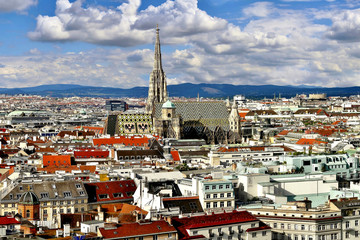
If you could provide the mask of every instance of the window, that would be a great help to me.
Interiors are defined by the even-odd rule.
[[[44,209],[43,212],[44,215],[47,215],[47,209]]]
[[[285,226],[282,222],[281,224],[281,229],[284,229],[285,227]]]
[[[357,220],[355,220],[355,226],[358,226],[359,225],[359,221]]]
[[[345,238],[349,238],[350,236],[349,232],[346,232],[345,234]]]
[[[220,202],[220,207],[224,207],[224,202]]]
[[[60,213],[64,213],[64,209],[61,208],[60,211]]]
[[[30,218],[30,210],[26,210],[26,217],[29,218]]]
[[[232,205],[231,206],[231,201],[227,201],[227,207],[231,207]]]
[[[211,207],[209,202],[207,203],[206,204],[206,208],[210,208]]]
[[[221,193],[220,196],[220,198],[224,198],[224,193]]]
[[[211,197],[210,193],[209,195],[208,193],[206,196],[207,199]]]
[[[355,231],[354,235],[356,236],[354,237],[358,237],[359,235],[359,231]]]
[[[275,228],[277,228],[277,223],[274,223],[273,226]]]
[[[228,183],[226,186],[226,189],[229,189],[230,187],[230,185]]]
[[[223,185],[219,185],[219,189],[223,189]]]
[[[209,190],[210,188],[210,186],[209,185],[205,185],[205,190]]]
[[[287,227],[287,229],[291,229],[291,224],[288,224]]]
[[[85,195],[85,192],[84,191],[79,191],[79,195],[83,195],[81,196]]]
[[[305,230],[305,225],[301,225],[301,230]]]
[[[77,189],[81,188],[81,184],[77,184],[79,183],[75,184],[76,188],[79,188]]]
[[[98,195],[100,199],[104,199],[109,198],[109,195],[107,194],[100,194]]]
[[[47,193],[40,193],[40,198],[49,198],[49,194]]]
[[[217,208],[217,202],[214,202],[213,205],[214,208]]]
[[[350,227],[350,222],[348,221],[347,220],[345,224],[347,229],[348,228]]]
[[[190,202],[189,204],[191,209],[197,209],[197,206],[195,202]]]
[[[123,197],[123,194],[121,193],[113,193],[113,197],[116,198]]]
[[[262,231],[262,236],[266,236],[267,234],[267,232],[266,231]]]
[[[213,194],[213,198],[217,198],[217,194]]]
[[[153,240],[158,240],[158,236],[156,235],[154,235],[153,238]]]
[[[213,185],[212,188],[213,190],[216,189],[216,185]]]
[[[130,197],[135,193],[133,192],[126,192],[126,195]]]
[[[252,237],[255,238],[256,236],[256,232],[254,232],[253,234],[252,232]]]
[[[65,192],[63,192],[63,196],[66,197],[71,197],[71,192],[67,191]]]
[[[71,213],[71,209],[69,208],[67,208],[67,213]]]
[[[57,210],[55,209],[53,209],[53,214],[56,214],[57,212]]]
[[[231,197],[232,194],[231,193],[227,193],[227,197]]]

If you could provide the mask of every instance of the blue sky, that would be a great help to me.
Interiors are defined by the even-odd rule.
[[[289,0],[267,1],[241,0],[96,0],[0,0],[0,77],[3,87],[35,86],[45,84],[69,83],[96,86],[104,86],[128,88],[136,86],[147,86],[153,59],[154,27],[159,23],[160,29],[164,67],[170,85],[188,82],[197,83],[206,83],[298,85],[335,86],[360,86],[360,4],[354,0]]]

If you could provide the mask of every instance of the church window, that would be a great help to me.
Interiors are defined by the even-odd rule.
[[[171,113],[168,113],[168,117],[171,118]]]

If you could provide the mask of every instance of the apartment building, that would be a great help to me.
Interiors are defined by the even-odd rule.
[[[290,202],[278,208],[272,207],[265,207],[253,209],[249,209],[247,210],[260,220],[269,225],[272,229],[272,239],[283,240],[330,240],[341,239],[342,220],[341,211],[339,210],[332,210],[330,207],[326,206],[322,208],[311,208],[311,200],[303,200],[305,201]]]

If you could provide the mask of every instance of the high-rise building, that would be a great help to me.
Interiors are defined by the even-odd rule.
[[[119,100],[107,100],[106,103],[105,107],[107,111],[119,111],[123,112],[127,110],[128,108],[128,106],[125,101]]]
[[[146,108],[146,112],[148,113],[152,113],[154,105],[154,103],[164,103],[167,99],[167,88],[166,77],[164,72],[162,68],[161,51],[160,45],[159,30],[158,26],[157,25],[156,32],[155,52],[154,55],[154,63],[153,70],[150,75],[149,84],[149,89]]]

